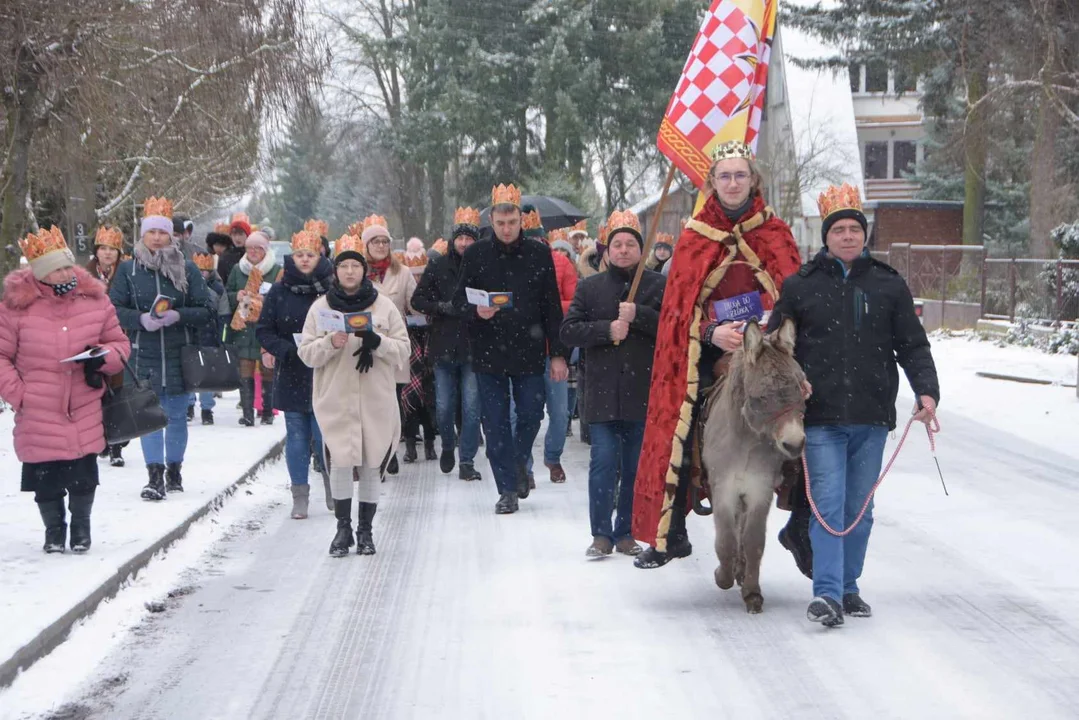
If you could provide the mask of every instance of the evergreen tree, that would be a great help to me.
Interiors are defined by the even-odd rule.
[[[274,162],[273,177],[264,199],[269,209],[269,214],[276,232],[283,238],[301,230],[307,220],[316,217],[321,193],[327,176],[332,173],[333,148],[329,124],[317,106],[298,113],[291,123],[286,141],[273,157]]]

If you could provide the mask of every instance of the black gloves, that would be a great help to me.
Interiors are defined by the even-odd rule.
[[[100,368],[104,366],[105,360],[103,356],[85,359],[78,361],[83,367],[86,384],[92,388],[99,389],[104,387],[104,380],[103,375],[99,372]],[[93,346],[86,346],[85,350],[91,350]]]
[[[383,338],[373,331],[355,332],[356,337],[361,339],[361,348],[352,354],[358,358],[356,368],[360,373],[367,373],[373,366],[373,351],[378,348]]]
[[[437,303],[437,314],[448,317],[457,317],[458,313],[452,302],[445,301]]]

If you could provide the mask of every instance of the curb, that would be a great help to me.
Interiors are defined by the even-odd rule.
[[[52,623],[0,665],[0,690],[10,686],[21,671],[29,668],[64,642],[75,623],[93,613],[101,602],[113,598],[127,581],[147,565],[156,553],[172,545],[183,537],[193,524],[211,512],[219,508],[243,485],[251,481],[267,465],[282,457],[285,443],[283,438],[273,446],[237,480],[187,517],[176,527],[125,563],[111,576],[57,620]]]

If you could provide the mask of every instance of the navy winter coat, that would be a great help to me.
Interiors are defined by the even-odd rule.
[[[306,276],[299,272],[292,257],[285,256],[283,276],[280,282],[275,283],[264,299],[263,307],[256,329],[256,336],[261,347],[275,357],[273,403],[274,408],[283,412],[312,413],[312,385],[313,371],[300,360],[292,334],[301,334],[310,307],[331,285],[334,272],[332,263],[326,257],[322,257],[311,276]]]
[[[462,313],[453,303],[462,259],[451,242],[447,255],[436,258],[429,263],[420,280],[411,300],[413,309],[428,316],[430,320],[427,353],[432,363],[441,362],[456,364],[470,363],[470,351],[468,337]]]
[[[200,271],[190,260],[185,262],[188,292],[181,292],[162,274],[150,271],[134,260],[129,260],[119,264],[109,292],[110,299],[115,307],[120,324],[132,341],[131,365],[139,379],[151,381],[151,386],[160,395],[180,395],[186,393],[182,374],[181,347],[190,344],[197,344],[202,331],[211,321],[215,312]],[[146,332],[138,320],[142,314],[150,311],[154,300],[159,294],[173,298],[173,308],[181,315],[178,323],[154,332]]]

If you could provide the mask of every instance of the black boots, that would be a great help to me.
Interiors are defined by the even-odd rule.
[[[518,511],[519,505],[518,495],[515,493],[501,493],[495,508],[497,514],[512,514]]]
[[[459,469],[459,479],[467,481],[475,481],[482,480],[482,476],[480,472],[475,469],[473,463],[461,463]]]
[[[429,436],[425,435],[424,441],[425,453],[425,459],[428,461],[439,459],[438,455],[435,449],[433,431]],[[424,430],[426,434],[428,431]]]
[[[273,409],[273,391],[274,383],[263,381],[262,386],[262,400],[261,425],[272,425],[274,420]]]
[[[95,490],[91,490],[88,494],[71,495],[69,500],[70,518],[70,546],[73,553],[80,554],[87,552],[91,545],[91,533],[90,518],[95,496]]]
[[[240,386],[240,401],[242,416],[239,421],[239,424],[246,427],[253,427],[255,423],[254,418],[254,378],[242,378]]]
[[[377,504],[361,502],[359,505],[359,514],[357,526],[357,554],[362,555],[375,555],[376,549],[373,540],[372,526],[373,518],[377,509]]]
[[[45,542],[42,550],[47,553],[64,553],[66,548],[67,528],[65,507],[63,498],[37,503],[45,528]]]
[[[168,463],[166,473],[167,482],[166,487],[166,491],[170,493],[175,492],[183,492],[181,469],[182,463],[177,462],[175,463]]]
[[[405,438],[405,453],[402,461],[407,464],[415,463],[418,459],[417,446],[417,440],[414,438]]]
[[[203,426],[210,426],[214,425],[214,418],[213,411],[208,409],[201,409],[201,422]]]
[[[442,473],[448,474],[452,472],[456,464],[455,452],[454,448],[446,443],[443,447],[440,459],[440,469]]]
[[[122,452],[123,446],[119,444],[108,446],[108,448],[110,459],[110,465],[113,467],[124,467],[125,463],[124,459],[122,457]]]
[[[398,455],[394,454],[389,462],[387,466],[386,473],[389,475],[397,475],[399,472],[399,468],[397,456]]]
[[[334,510],[337,521],[337,532],[331,544],[329,552],[332,557],[343,557],[348,555],[350,548],[355,544],[351,524],[351,509],[352,499],[340,500],[334,499]]]
[[[517,474],[517,497],[520,499],[526,499],[530,496],[531,485],[528,471],[526,466],[522,465],[518,467]]]
[[[812,622],[816,622],[828,627],[836,627],[844,624],[844,609],[836,600],[830,597],[815,597],[807,609],[807,619]]]
[[[688,534],[686,528],[686,516],[673,507],[671,521],[667,539],[667,552],[659,552],[653,545],[638,555],[634,562],[635,567],[642,569],[653,569],[664,566],[673,559],[687,557],[692,554],[692,546],[688,539]]]
[[[154,501],[164,500],[166,497],[166,491],[164,479],[165,471],[165,465],[161,464],[148,464],[147,468],[149,476],[149,480],[146,486],[142,489],[141,494],[142,499]]]

